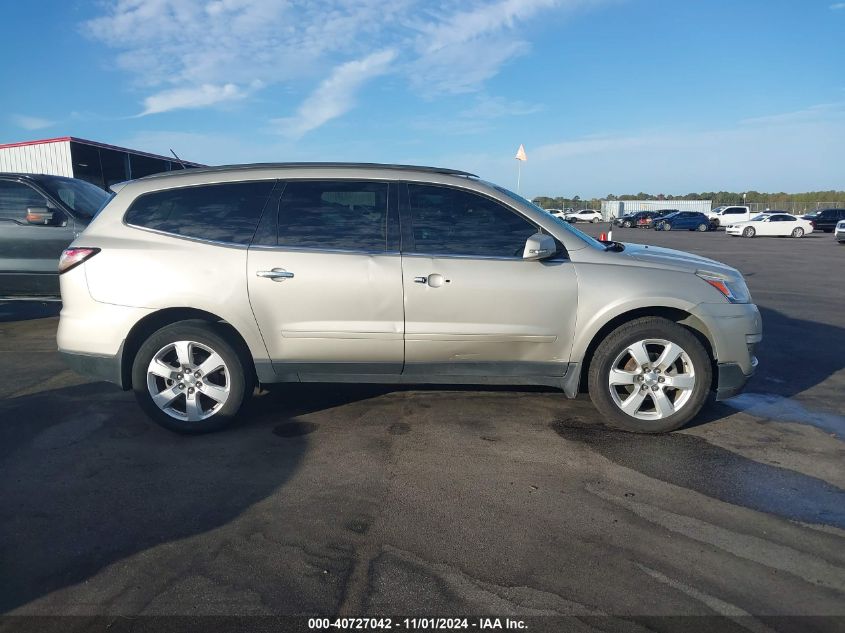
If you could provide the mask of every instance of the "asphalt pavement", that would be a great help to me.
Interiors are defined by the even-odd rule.
[[[130,395],[108,384],[90,382],[65,368],[55,352],[56,304],[4,304],[0,312],[0,613],[23,615],[409,615],[728,616],[750,630],[779,630],[786,620],[771,616],[845,615],[845,284],[841,281],[845,250],[826,234],[799,239],[732,238],[723,234],[615,229],[614,238],[694,251],[740,268],[765,319],[759,370],[742,396],[726,403],[710,403],[693,426],[665,436],[639,436],[605,429],[586,395],[570,402],[560,392],[538,388],[408,388],[344,385],[277,385],[254,399],[241,426],[202,437],[179,437],[148,422]],[[800,626],[824,628],[842,619]],[[587,227],[594,235],[607,226]]]

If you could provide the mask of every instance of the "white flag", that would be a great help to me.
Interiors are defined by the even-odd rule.
[[[525,145],[521,144],[520,145],[517,152],[515,156],[515,159],[522,161],[527,161],[527,157],[524,146]]]

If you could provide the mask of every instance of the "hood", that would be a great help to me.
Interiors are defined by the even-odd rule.
[[[694,273],[699,270],[704,270],[723,274],[729,276],[739,276],[740,274],[737,270],[721,262],[682,251],[647,245],[625,243],[625,250],[618,254],[655,268],[668,268],[679,271]]]

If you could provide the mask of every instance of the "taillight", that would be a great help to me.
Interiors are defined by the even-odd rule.
[[[58,270],[59,274],[66,272],[89,259],[102,250],[98,248],[70,248],[63,251],[59,259]]]

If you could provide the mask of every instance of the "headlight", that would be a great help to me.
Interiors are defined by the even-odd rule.
[[[737,277],[701,270],[694,273],[700,278],[722,293],[725,298],[732,303],[750,303],[751,299],[750,293],[746,284],[741,275]]]

